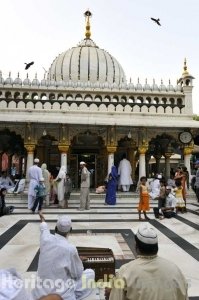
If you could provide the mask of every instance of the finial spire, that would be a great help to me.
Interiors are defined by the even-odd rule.
[[[183,74],[181,75],[189,75],[189,72],[187,70],[187,62],[185,57],[184,61]]]
[[[92,14],[88,9],[84,14],[84,15],[86,19],[86,30],[85,35],[86,39],[90,39],[91,35],[90,26],[90,18],[92,15]]]

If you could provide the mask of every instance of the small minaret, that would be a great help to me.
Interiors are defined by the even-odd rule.
[[[84,14],[84,15],[86,19],[86,30],[85,35],[86,39],[90,39],[91,35],[90,26],[90,18],[92,15],[92,14],[88,9]]]
[[[188,72],[187,67],[187,62],[185,57],[183,71],[181,78],[178,80],[178,84],[180,83],[182,87],[183,92],[185,96],[185,103],[184,101],[185,106],[184,113],[188,115],[192,115],[193,113],[192,97],[193,81],[194,77]]]

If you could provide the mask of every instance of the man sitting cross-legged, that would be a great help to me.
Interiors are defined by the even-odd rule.
[[[55,235],[51,234],[46,222],[42,213],[39,213],[41,219],[40,232],[41,232],[40,239],[40,252],[38,265],[36,286],[31,293],[34,300],[38,299],[42,296],[50,294],[57,294],[65,300],[81,300],[86,298],[93,291],[87,287],[87,279],[89,282],[94,279],[95,275],[93,270],[89,269],[83,270],[83,265],[75,246],[68,242],[68,236],[72,229],[71,219],[67,216],[61,216],[56,223],[55,231]]]
[[[166,192],[166,199],[165,206],[161,208],[162,213],[165,218],[170,218],[175,216],[176,214],[175,210],[176,204],[176,199],[174,195],[172,193],[172,188],[171,186],[167,186],[166,189],[165,194]]]

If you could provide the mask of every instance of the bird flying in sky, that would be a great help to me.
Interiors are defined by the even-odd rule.
[[[157,25],[161,26],[160,21],[159,23],[160,19],[158,18],[159,19],[151,18],[151,20],[155,22],[156,24],[157,22]]]
[[[25,63],[26,67],[25,65],[25,70],[29,69],[31,65],[32,66],[34,63],[33,61],[29,63]]]

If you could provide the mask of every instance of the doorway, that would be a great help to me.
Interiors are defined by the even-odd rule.
[[[96,154],[94,153],[82,153],[80,154],[71,154],[70,156],[68,170],[69,171],[73,186],[73,188],[78,189],[80,188],[81,175],[80,162],[83,161],[85,162],[88,170],[89,170],[90,174],[90,187],[95,189],[97,180],[96,163]]]

